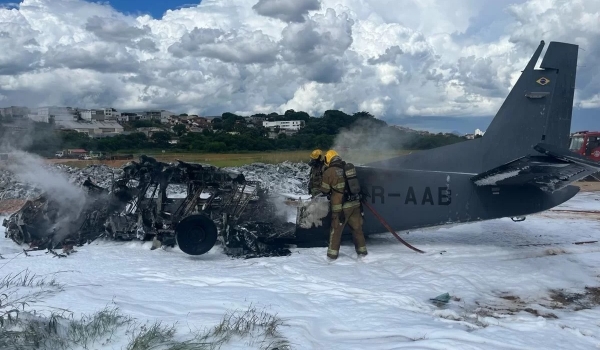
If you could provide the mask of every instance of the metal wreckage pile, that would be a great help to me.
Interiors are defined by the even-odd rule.
[[[290,223],[279,213],[278,204],[260,182],[247,180],[243,174],[208,165],[178,161],[172,164],[160,162],[151,157],[141,156],[139,162],[133,161],[124,166],[118,178],[113,178],[109,186],[103,187],[93,183],[89,177],[81,184],[85,190],[86,200],[80,214],[66,223],[62,220],[57,209],[60,205],[44,193],[26,202],[23,207],[2,222],[6,229],[6,236],[19,244],[28,244],[32,250],[47,249],[58,256],[66,256],[54,250],[62,248],[64,253],[72,252],[74,246],[80,246],[98,239],[153,241],[152,248],[178,246],[184,252],[191,255],[200,255],[206,253],[219,241],[226,254],[235,257],[285,256],[291,253],[287,245],[293,242],[313,246],[326,246],[326,234],[319,232],[306,235],[298,241],[297,236],[303,229],[312,225]],[[328,205],[315,203],[311,206],[297,209],[301,217],[314,220],[316,211],[321,220],[327,212]],[[318,226],[326,227],[320,221]]]

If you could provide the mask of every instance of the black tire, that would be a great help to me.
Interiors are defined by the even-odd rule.
[[[182,251],[190,255],[202,255],[209,251],[215,244],[217,240],[218,231],[216,226],[211,219],[203,215],[192,215],[182,220],[175,228],[176,238],[177,244]]]

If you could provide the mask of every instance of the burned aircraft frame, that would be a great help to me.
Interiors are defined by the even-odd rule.
[[[114,239],[134,239],[147,240],[151,237],[165,245],[170,246],[177,244],[184,252],[194,255],[204,254],[213,247],[217,239],[219,228],[224,232],[242,220],[249,221],[248,206],[251,202],[258,203],[258,199],[266,194],[261,188],[259,182],[247,181],[243,175],[226,171],[210,165],[188,163],[180,161],[172,165],[156,161],[152,158],[141,156],[141,163],[134,162],[124,168],[124,175],[113,184],[112,192],[114,196],[129,203],[124,213],[112,215],[108,218],[106,228],[108,236]],[[169,186],[181,186],[186,188],[185,196],[181,198],[169,198],[168,191]]]
[[[108,194],[108,190],[94,184],[88,178],[82,185],[87,191],[86,204],[76,220],[70,221],[68,227],[73,230],[67,233],[63,232],[66,227],[57,227],[59,203],[45,195],[41,195],[36,198],[26,201],[21,209],[2,222],[6,229],[5,237],[10,238],[18,244],[28,243],[33,250],[42,249],[55,249],[59,247],[73,246],[91,242],[103,233],[98,229],[102,227],[109,213],[123,207],[122,203],[114,202]]]
[[[293,233],[293,224],[286,224],[276,217],[273,204],[259,182],[246,180],[243,174],[228,171],[209,165],[178,161],[173,164],[164,163],[142,155],[139,162],[133,161],[124,167],[122,176],[113,180],[110,190],[93,184],[89,179],[83,184],[91,198],[79,217],[76,229],[59,242],[52,241],[51,227],[56,219],[47,214],[52,211],[51,199],[43,196],[29,202],[2,224],[7,227],[6,235],[19,244],[27,243],[40,249],[54,249],[66,244],[81,245],[103,236],[115,240],[151,240],[164,246],[177,246],[189,255],[199,255],[207,252],[220,240],[227,254],[246,257],[272,255],[286,255],[290,253],[279,240]],[[185,188],[185,196],[173,199],[168,196],[170,185]]]

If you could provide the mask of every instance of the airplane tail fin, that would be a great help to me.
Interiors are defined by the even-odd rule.
[[[569,142],[577,65],[578,51],[577,45],[551,41],[538,71],[535,67],[544,46],[544,41],[542,41],[486,131],[482,139],[485,154],[483,160],[484,168],[491,168],[524,156],[535,154],[534,146],[539,143],[543,143],[563,148],[568,148]]]

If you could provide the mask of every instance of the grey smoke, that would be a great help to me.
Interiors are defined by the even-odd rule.
[[[55,129],[46,123],[38,123],[23,119],[15,119],[12,123],[0,124],[0,149],[11,150],[26,150],[37,142],[38,144],[42,143],[46,146],[54,147],[60,145],[60,139],[55,132]]]
[[[30,184],[40,189],[49,200],[56,203],[56,208],[59,219],[48,234],[54,232],[53,242],[60,242],[68,235],[78,229],[79,222],[78,221],[79,216],[85,207],[87,201],[87,197],[84,189],[69,181],[66,175],[48,166],[43,158],[37,156],[20,150],[11,149],[8,153],[10,154],[11,160],[6,169],[11,172],[15,178],[22,182]]]
[[[334,140],[333,149],[336,150],[345,161],[354,163],[356,165],[367,163],[371,161],[368,157],[369,153],[373,154],[379,151],[383,151],[402,150],[409,139],[408,136],[393,128],[377,120],[365,119],[359,119],[348,128],[342,128]]]

